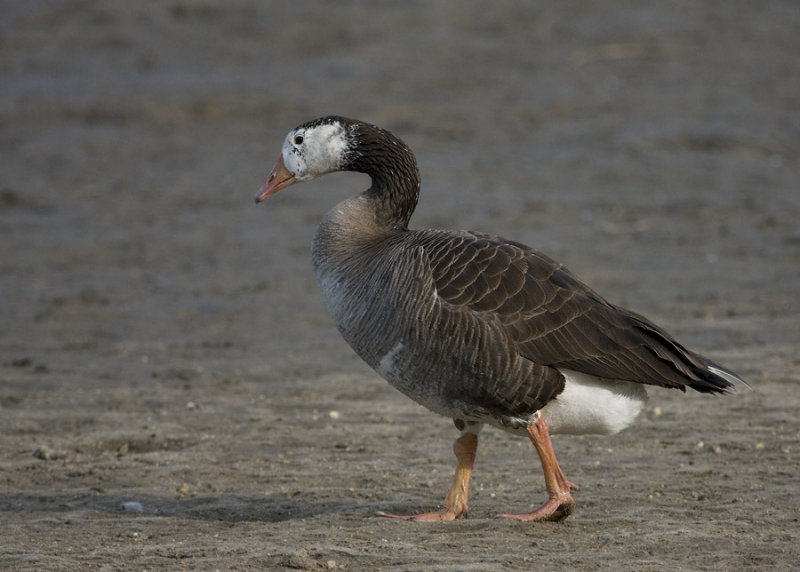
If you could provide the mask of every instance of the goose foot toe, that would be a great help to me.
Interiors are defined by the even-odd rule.
[[[542,505],[531,513],[506,513],[497,515],[498,518],[503,518],[514,519],[522,521],[561,521],[567,518],[574,511],[576,504],[571,495],[567,492],[552,496]]]
[[[449,521],[468,517],[466,509],[457,511],[453,509],[440,509],[442,510],[414,515],[401,515],[379,511],[375,512],[375,516],[386,518],[399,519],[420,522]]]

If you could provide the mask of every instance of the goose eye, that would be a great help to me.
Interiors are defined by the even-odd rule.
[[[303,136],[298,134],[297,136],[296,134],[293,140],[293,141],[295,145],[300,145],[302,144],[304,140]]]

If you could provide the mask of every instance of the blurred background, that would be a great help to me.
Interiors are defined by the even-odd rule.
[[[257,209],[248,203],[277,156],[283,136],[292,126],[324,114],[343,114],[380,124],[406,139],[419,156],[424,188],[415,225],[478,229],[511,236],[557,257],[615,301],[665,313],[685,302],[692,312],[785,316],[795,301],[798,283],[798,164],[800,69],[797,53],[798,7],[792,2],[749,3],[499,2],[488,9],[483,3],[227,2],[88,3],[62,2],[6,3],[2,28],[2,258],[4,322],[15,325],[0,342],[13,355],[25,355],[49,316],[61,323],[58,339],[98,344],[115,339],[212,336],[235,316],[223,291],[312,280],[305,255],[315,222],[337,201],[368,183],[347,175],[294,191]],[[249,292],[260,309],[247,308],[248,320],[274,320],[262,292]],[[193,313],[191,329],[170,316],[176,312]],[[319,304],[317,296],[297,295],[304,305]],[[144,333],[118,325],[138,322]]]
[[[386,407],[406,407],[345,346],[328,319],[310,267],[309,248],[317,221],[338,201],[369,186],[363,175],[340,174],[287,190],[257,207],[252,202],[291,127],[318,116],[338,113],[384,126],[405,140],[417,154],[423,178],[422,199],[411,226],[465,228],[495,233],[532,245],[566,264],[608,299],[650,316],[688,344],[797,405],[800,302],[800,5],[793,1],[671,2],[319,2],[193,1],[143,2],[3,2],[0,30],[0,424],[6,482],[24,507],[33,450],[47,442],[76,464],[101,462],[76,450],[117,451],[138,434],[158,433],[166,443],[249,416],[262,419],[260,429],[326,395],[331,376],[343,375],[355,404],[367,393]],[[41,489],[89,490],[92,480],[64,480],[72,465],[40,479]],[[798,420],[784,409],[761,427],[780,422],[796,444]],[[798,464],[776,443],[777,462]],[[222,446],[241,456],[244,437]]]

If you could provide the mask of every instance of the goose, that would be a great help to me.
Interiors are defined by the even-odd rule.
[[[420,193],[420,176],[414,154],[402,140],[378,126],[339,116],[327,116],[298,125],[286,135],[278,160],[254,199],[259,203],[283,189],[337,171],[356,171],[370,176],[370,188],[335,205],[321,221],[312,244],[313,267],[332,320],[355,353],[398,390],[431,411],[451,418],[460,434],[452,446],[457,460],[454,478],[443,505],[437,510],[409,516],[378,511],[378,516],[419,521],[464,519],[468,513],[468,491],[481,428],[487,424],[529,439],[540,458],[548,499],[533,512],[496,515],[526,521],[566,519],[576,507],[572,492],[578,487],[567,479],[557,463],[550,434],[613,434],[631,425],[647,401],[647,385],[717,394],[730,393],[741,379],[736,373],[685,348],[663,329],[641,315],[608,302],[557,261],[524,244],[495,235],[466,231],[408,229]]]

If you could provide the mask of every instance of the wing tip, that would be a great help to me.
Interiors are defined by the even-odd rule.
[[[717,364],[711,364],[706,367],[708,371],[713,377],[710,381],[711,387],[706,385],[705,390],[709,392],[728,394],[735,393],[739,385],[742,385],[751,391],[752,388],[747,382],[734,372]]]

